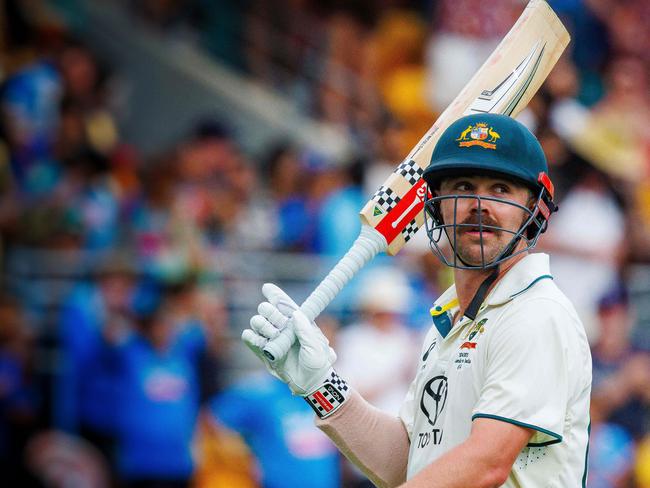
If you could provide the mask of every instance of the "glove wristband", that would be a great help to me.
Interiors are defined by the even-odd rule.
[[[340,408],[347,399],[349,395],[349,388],[347,382],[340,377],[333,369],[329,376],[322,385],[315,390],[304,397],[307,402],[321,419],[327,418]]]

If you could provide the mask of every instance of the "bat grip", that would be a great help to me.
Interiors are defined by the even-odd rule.
[[[312,322],[356,274],[359,270],[379,253],[387,249],[387,243],[384,237],[372,227],[363,225],[359,236],[348,251],[321,282],[300,307],[301,310]],[[268,343],[264,348],[264,354],[272,362],[286,355],[296,339],[293,327],[288,326],[281,331],[280,335]]]

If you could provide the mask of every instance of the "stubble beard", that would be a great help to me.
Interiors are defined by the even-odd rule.
[[[456,248],[455,252],[464,263],[471,266],[483,266],[494,262],[506,249],[510,244],[516,233],[516,232],[493,230],[490,232],[482,231],[480,236],[469,236],[467,232],[457,228],[456,231]],[[490,220],[484,224],[494,227],[498,227],[500,225],[495,221]],[[519,228],[526,222],[528,216],[524,216]],[[481,248],[484,250],[481,255]]]
[[[496,233],[492,232],[487,235],[483,234],[483,238],[471,238],[466,235],[462,235],[457,236],[456,252],[461,260],[468,265],[475,266],[480,266],[493,262],[505,249],[507,242],[503,242],[502,233]],[[483,253],[480,252],[482,247]]]

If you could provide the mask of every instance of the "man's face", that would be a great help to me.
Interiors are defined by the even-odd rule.
[[[479,201],[475,198],[460,198],[456,199],[445,199],[440,202],[443,219],[445,224],[471,224],[477,226],[456,226],[448,231],[449,240],[453,244],[455,239],[456,252],[462,261],[468,265],[477,266],[494,261],[510,242],[523,223],[530,216],[523,209],[504,203],[482,199],[480,206],[480,220],[483,226],[482,232],[479,231]],[[523,186],[505,179],[477,176],[463,176],[443,179],[438,196],[454,195],[490,197],[506,200],[530,208],[532,199],[530,190]],[[520,240],[515,250],[525,247],[525,242]],[[487,228],[485,226],[499,227],[506,230]],[[453,209],[457,204],[455,218]]]

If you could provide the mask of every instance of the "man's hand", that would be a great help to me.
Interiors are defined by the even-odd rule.
[[[266,283],[262,288],[262,292],[267,301],[260,304],[258,308],[258,315],[253,316],[250,321],[251,329],[243,330],[242,339],[251,350],[259,357],[271,374],[285,382],[294,394],[306,396],[315,391],[335,374],[332,368],[336,356],[327,339],[316,325],[307,318],[299,309],[298,305],[282,290],[274,284]],[[269,340],[273,340],[284,327],[293,327],[297,340],[286,355],[272,363],[264,356],[263,349]]]

